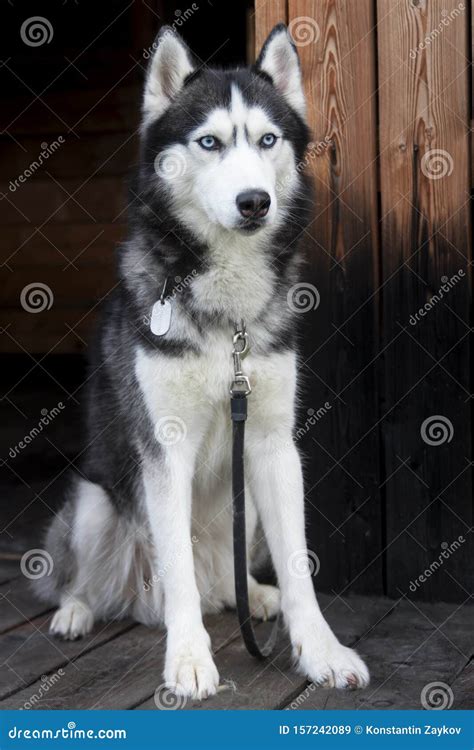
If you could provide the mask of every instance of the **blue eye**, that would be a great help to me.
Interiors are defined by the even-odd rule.
[[[272,133],[268,133],[264,135],[263,135],[259,142],[259,145],[264,148],[272,148],[275,144],[277,140],[277,136]]]
[[[220,141],[212,135],[207,135],[202,137],[197,141],[202,148],[206,150],[218,150],[221,146]]]

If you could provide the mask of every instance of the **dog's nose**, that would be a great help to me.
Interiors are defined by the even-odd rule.
[[[267,192],[259,190],[251,190],[242,192],[237,196],[236,201],[239,212],[245,218],[262,218],[266,216],[270,206],[271,200],[270,196]]]

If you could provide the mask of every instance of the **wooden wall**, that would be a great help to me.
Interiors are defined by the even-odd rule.
[[[116,244],[124,236],[126,196],[125,176],[136,158],[136,133],[139,117],[141,75],[146,64],[139,52],[155,33],[144,5],[140,11],[141,25],[134,25],[134,8],[126,10],[120,0],[113,0],[92,12],[78,6],[61,4],[43,10],[53,38],[38,47],[24,42],[20,30],[25,19],[37,15],[37,5],[28,0],[20,7],[12,4],[3,8],[3,31],[9,31],[3,46],[6,62],[2,69],[2,106],[0,116],[0,272],[2,329],[0,348],[1,352],[53,354],[82,351],[94,320],[94,307],[114,284],[113,257]]]
[[[305,281],[319,289],[319,307],[305,314],[305,346],[300,370],[305,384],[299,427],[326,402],[331,407],[307,428],[302,444],[307,460],[308,537],[321,562],[316,585],[326,590],[384,592],[390,595],[464,601],[472,586],[473,560],[468,551],[472,518],[472,482],[469,317],[471,279],[470,144],[469,37],[470,7],[454,0],[292,0],[270,3],[256,1],[257,47],[277,21],[287,22],[300,55],[313,137],[307,161],[315,181],[317,203],[307,242],[310,264]],[[456,274],[456,281],[420,321],[411,318]]]

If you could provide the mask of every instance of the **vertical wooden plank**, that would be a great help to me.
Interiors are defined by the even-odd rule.
[[[249,66],[254,63],[258,52],[256,49],[256,39],[255,16],[255,12],[253,8],[247,8],[246,15],[246,61]]]
[[[464,600],[473,566],[465,542],[451,552],[451,544],[461,536],[466,540],[472,521],[472,509],[469,365],[469,264],[471,233],[469,207],[468,90],[468,5],[454,0],[378,0],[378,34],[382,208],[382,237],[385,359],[386,365],[383,435],[385,439],[388,595],[397,596],[400,590],[425,599]],[[421,581],[417,579],[437,561],[437,566]]]
[[[275,25],[282,22],[287,23],[287,0],[255,0],[255,10],[254,14],[255,20],[255,41],[256,55],[258,55],[267,36]]]
[[[300,55],[308,104],[308,115],[314,138],[306,160],[315,180],[316,201],[314,219],[307,238],[310,262],[305,281],[318,289],[320,301],[318,308],[303,315],[306,331],[301,374],[306,387],[300,424],[306,434],[301,443],[308,460],[306,478],[309,541],[322,563],[315,585],[324,590],[382,592],[381,515],[379,496],[377,373],[378,321],[376,289],[377,279],[377,198],[375,90],[374,7],[371,0],[359,0],[355,3],[338,0],[289,0],[289,28]]]
[[[474,189],[474,76],[471,72],[470,110],[471,130],[471,138],[470,142],[471,154],[471,170],[470,181],[471,189]],[[471,18],[470,41],[470,55],[471,71],[474,63],[474,0],[470,0],[470,14]]]

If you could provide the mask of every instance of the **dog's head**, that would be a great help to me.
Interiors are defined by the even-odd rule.
[[[197,64],[182,39],[169,28],[163,29],[156,40],[146,79],[144,98],[143,159],[148,185],[150,180],[156,184],[156,189],[169,197],[169,204],[173,214],[203,240],[207,240],[217,232],[237,232],[251,234],[276,227],[284,220],[300,182],[299,167],[308,141],[308,131],[305,122],[305,104],[298,56],[285,26],[279,24],[270,34],[255,65],[249,68],[221,71]]]

